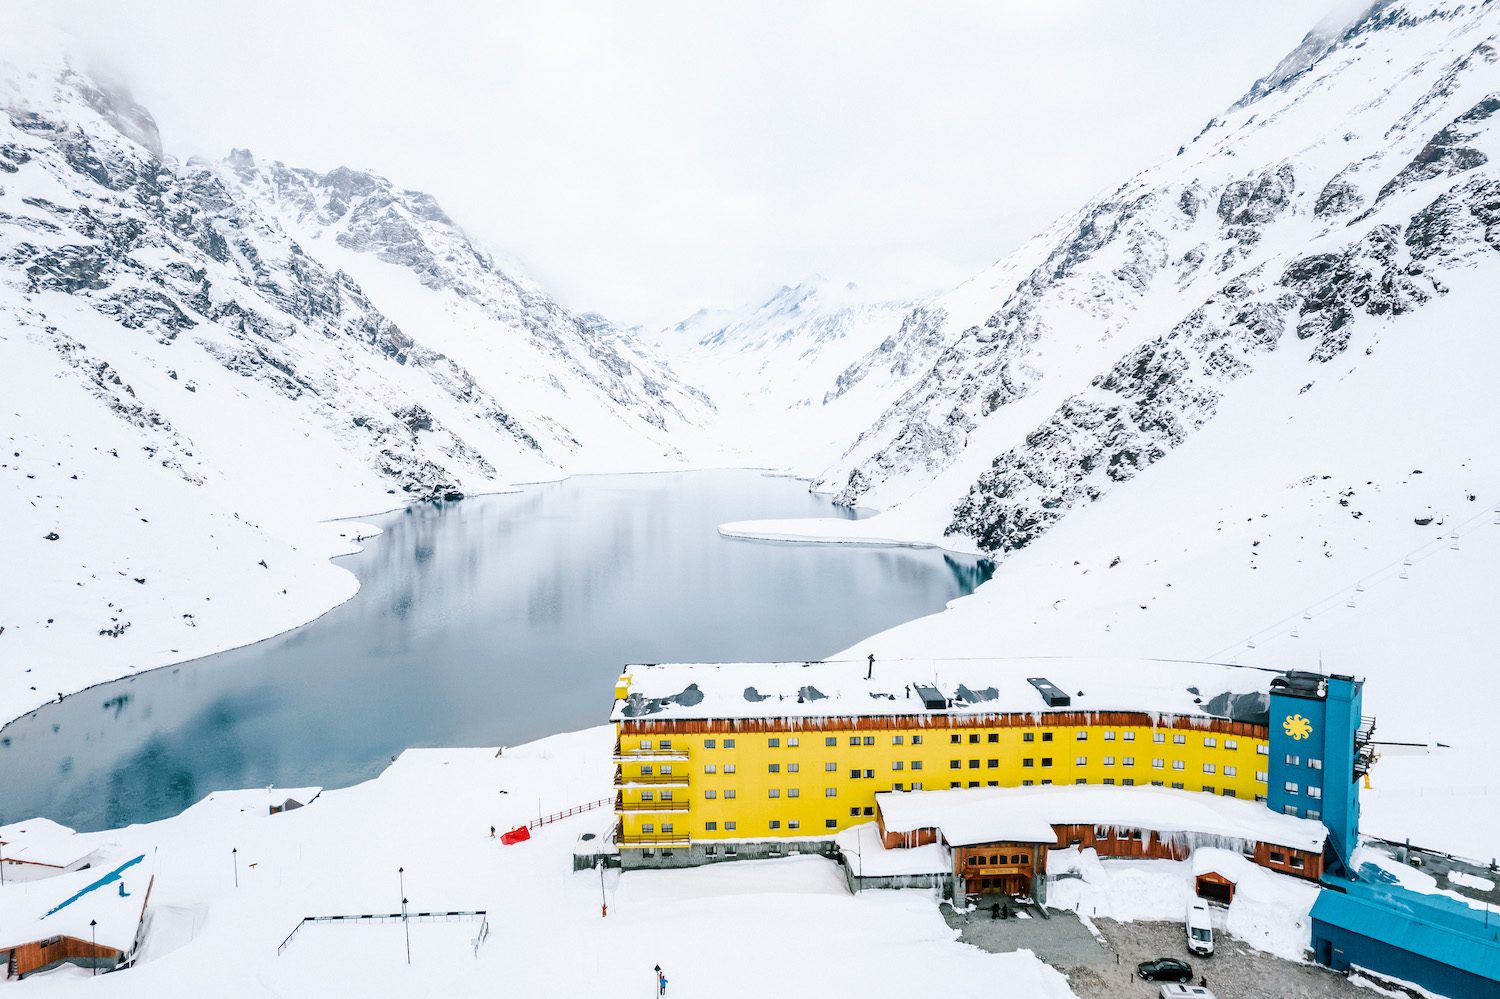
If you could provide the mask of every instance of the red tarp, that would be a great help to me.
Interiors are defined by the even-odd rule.
[[[503,845],[513,845],[530,839],[529,829],[525,826],[519,826],[501,835],[501,841]]]

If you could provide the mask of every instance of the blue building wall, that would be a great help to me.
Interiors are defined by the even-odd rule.
[[[1275,687],[1271,689],[1267,805],[1274,811],[1322,821],[1329,830],[1329,845],[1334,855],[1336,868],[1348,869],[1357,840],[1359,821],[1359,783],[1355,776],[1356,734],[1362,719],[1362,682],[1349,677],[1329,676],[1314,688]]]
[[[1336,971],[1346,972],[1352,964],[1373,972],[1416,984],[1432,992],[1457,999],[1495,999],[1500,996],[1500,982],[1484,978],[1422,955],[1394,947],[1343,927],[1312,919],[1312,944],[1315,961]]]

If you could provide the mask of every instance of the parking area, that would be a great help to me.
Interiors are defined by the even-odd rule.
[[[1159,957],[1173,957],[1189,961],[1196,976],[1204,976],[1217,999],[1368,999],[1379,994],[1316,965],[1293,962],[1250,948],[1226,933],[1216,933],[1216,954],[1206,959],[1187,954],[1181,922],[1120,922],[1104,919],[1096,920],[1097,936],[1074,914],[1052,911],[1048,920],[1031,913],[1031,918],[994,920],[986,910],[969,913],[957,912],[944,905],[944,919],[959,932],[961,941],[994,953],[1027,949],[1066,974],[1073,991],[1082,999],[1147,999],[1156,995],[1157,987],[1134,976],[1137,963]],[[1401,995],[1401,991],[1381,983],[1392,994]]]

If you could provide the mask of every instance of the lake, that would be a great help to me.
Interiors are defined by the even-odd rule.
[[[510,745],[607,721],[616,674],[629,662],[818,659],[896,624],[936,611],[990,577],[989,562],[930,549],[791,545],[722,538],[717,525],[746,519],[854,515],[809,492],[803,481],[744,470],[583,477],[448,504],[423,504],[365,520],[385,529],[359,554],[338,560],[362,582],[359,595],[310,624],[254,645],[114,681],[42,708],[0,731],[0,824],[41,815],[86,831],[169,817],[216,789],[247,787],[346,786],[370,778],[406,747]]]

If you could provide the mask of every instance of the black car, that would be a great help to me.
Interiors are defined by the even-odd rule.
[[[1191,982],[1193,978],[1192,968],[1187,962],[1172,958],[1159,958],[1138,964],[1137,972],[1140,978],[1148,981]]]

